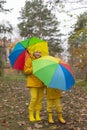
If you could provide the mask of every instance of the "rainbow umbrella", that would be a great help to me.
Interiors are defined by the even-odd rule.
[[[36,50],[40,51],[42,54],[42,56],[48,55],[48,46],[47,42],[43,40],[36,37],[32,37],[32,38],[24,40],[25,41],[21,41],[16,44],[13,49],[9,56],[10,63],[13,68],[19,70],[23,70],[24,69],[25,59],[26,61],[28,57],[29,58],[32,53]]]
[[[45,56],[43,57],[42,57],[33,61],[32,60],[33,68],[33,74],[41,80],[47,87],[54,88],[62,90],[67,90],[71,88],[75,83],[74,77],[73,76],[72,71],[69,65],[60,59],[59,58],[55,58],[51,56]]]

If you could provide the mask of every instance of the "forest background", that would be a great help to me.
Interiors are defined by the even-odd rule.
[[[86,0],[80,1],[82,0],[22,0],[10,0],[0,0],[0,113],[0,130],[55,130],[59,129],[64,130],[87,130],[87,4]],[[42,122],[30,123],[28,119],[28,113],[27,109],[30,98],[28,89],[26,87],[26,77],[21,71],[13,70],[9,62],[8,56],[16,43],[27,38],[33,37],[31,36],[36,36],[47,41],[49,46],[50,55],[57,57],[61,57],[65,61],[69,63],[72,69],[74,77],[76,81],[75,85],[73,86],[71,90],[67,91],[63,91],[62,106],[63,104],[63,115],[67,122],[67,124],[65,125],[60,124],[57,119],[56,113],[53,114],[55,121],[54,125],[49,124],[47,120],[46,103],[46,99],[44,96],[43,103],[43,108],[41,113],[41,117],[43,118]],[[8,3],[12,3],[9,7]],[[16,1],[16,7],[15,3]]]
[[[86,4],[87,2],[84,0],[83,1],[77,0],[71,1],[73,0],[64,0],[66,1],[58,0],[44,0],[46,1],[40,0],[26,0],[19,11],[19,15],[17,19],[17,25],[14,25],[14,23],[8,19],[7,20],[5,19],[3,23],[0,24],[0,38],[2,42],[4,42],[4,50],[2,46],[0,46],[0,56],[1,54],[0,61],[0,71],[2,71],[4,66],[3,67],[4,63],[6,67],[6,58],[5,60],[6,55],[6,51],[5,50],[8,43],[12,44],[14,40],[15,45],[17,41],[25,39],[34,36],[36,36],[43,39],[47,41],[49,45],[49,50],[51,55],[56,56],[61,56],[65,60],[67,60],[71,66],[76,79],[86,78],[84,79],[87,80],[87,59],[86,61],[87,55],[87,14],[86,10],[87,10]],[[7,4],[5,0],[1,0],[0,3],[0,14],[10,14],[13,10],[13,8],[7,8],[5,5]],[[17,3],[20,4],[22,3]]]

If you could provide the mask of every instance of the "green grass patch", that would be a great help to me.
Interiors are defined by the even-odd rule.
[[[2,75],[4,76],[0,77],[0,79],[6,81],[11,80],[24,81],[26,80],[26,76],[24,75]]]
[[[87,87],[87,81],[82,80],[84,81],[79,80],[81,81],[76,81],[76,84],[74,85],[79,86],[83,86]]]

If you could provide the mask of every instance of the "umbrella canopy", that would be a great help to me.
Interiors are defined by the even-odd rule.
[[[36,37],[32,37],[32,38],[24,40],[25,41],[21,41],[16,44],[9,56],[10,63],[13,68],[19,70],[23,70],[24,68],[25,59],[26,57],[26,61],[28,57],[36,50],[40,51],[42,54],[42,56],[48,55],[48,46],[47,42],[43,40]]]
[[[48,43],[45,41],[41,39],[34,37],[32,37],[29,42],[28,48],[27,49],[30,54],[33,54],[34,51],[38,51],[42,53],[40,54],[43,56],[45,56],[49,54],[48,47]]]
[[[69,65],[61,60],[62,59],[51,57],[53,56],[45,56],[43,57],[42,57],[33,61],[32,60],[33,68],[33,74],[39,78],[47,87],[60,89],[61,90],[67,90],[71,88],[75,83],[74,76],[73,78],[72,71]]]

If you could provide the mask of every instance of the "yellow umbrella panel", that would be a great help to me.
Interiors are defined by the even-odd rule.
[[[31,54],[32,54],[36,51],[37,51],[41,52],[42,56],[50,55],[49,54],[48,43],[45,41],[42,41],[38,42],[34,44],[33,44],[27,48],[28,52]]]

